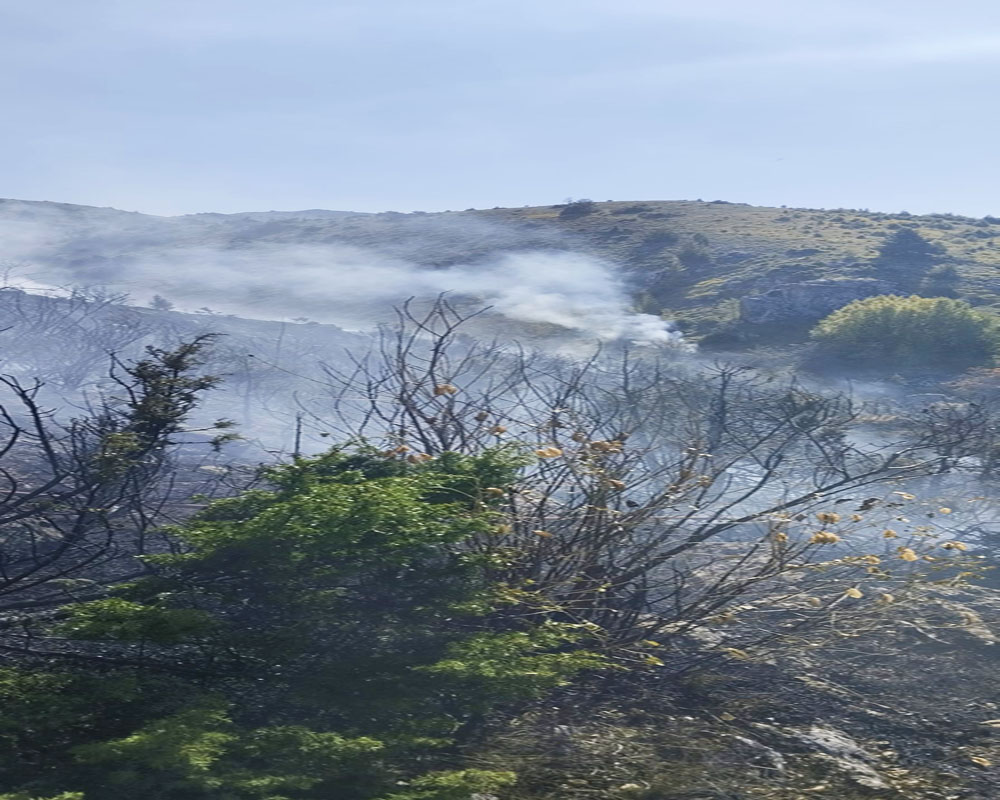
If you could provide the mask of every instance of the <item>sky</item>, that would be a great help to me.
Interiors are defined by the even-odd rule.
[[[0,197],[67,202],[160,214],[314,209],[424,211],[549,204],[576,198],[623,200],[719,199],[761,205],[1000,215],[1000,2],[986,0],[427,0],[0,0]]]

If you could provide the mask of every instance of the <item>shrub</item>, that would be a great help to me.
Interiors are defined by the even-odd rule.
[[[598,209],[596,204],[592,201],[588,199],[581,199],[567,204],[560,212],[559,216],[563,219],[574,219],[586,216],[595,213]]]
[[[879,249],[878,254],[872,265],[876,274],[895,283],[905,291],[911,291],[918,285],[920,280],[938,261],[944,253],[944,248],[939,244],[929,241],[913,228],[899,226]]]
[[[995,325],[989,318],[973,310],[966,302],[945,298],[929,298],[882,295],[853,302],[834,312],[820,322],[811,333],[821,355],[852,363],[878,367],[928,367],[958,369],[990,363],[995,355],[998,343]]]

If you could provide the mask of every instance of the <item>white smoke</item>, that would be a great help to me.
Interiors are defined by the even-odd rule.
[[[613,266],[594,257],[566,250],[496,250],[469,263],[434,268],[371,248],[334,242],[326,244],[244,239],[220,242],[216,231],[188,218],[164,220],[136,215],[116,226],[104,218],[97,219],[95,229],[81,229],[77,219],[70,230],[61,214],[40,219],[0,219],[0,257],[30,263],[25,276],[39,284],[98,284],[129,292],[142,302],[159,293],[185,311],[207,306],[219,312],[264,319],[305,317],[344,326],[368,328],[385,317],[390,308],[409,297],[428,298],[446,292],[492,306],[496,312],[518,322],[552,324],[590,339],[676,344],[682,339],[669,323],[653,315],[631,312],[627,291]]]

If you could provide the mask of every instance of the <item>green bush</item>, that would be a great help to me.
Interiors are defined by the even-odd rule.
[[[998,342],[996,326],[991,319],[972,309],[966,302],[945,298],[930,298],[883,295],[852,302],[823,319],[810,333],[821,356],[864,366],[892,368],[914,368],[927,367],[958,370],[991,362],[996,354]]]
[[[336,452],[269,471],[271,488],[216,502],[175,532],[179,552],[147,557],[151,575],[119,587],[114,596],[69,606],[50,633],[84,657],[78,669],[51,673],[45,668],[0,671],[0,785],[35,797],[68,800],[81,790],[87,800],[140,796],[152,800],[375,800],[455,800],[510,785],[511,773],[453,769],[455,736],[506,704],[538,698],[587,671],[605,667],[604,657],[587,649],[589,633],[580,625],[516,613],[513,599],[499,597],[489,564],[473,541],[494,538],[498,515],[481,487],[510,484],[524,458],[499,447],[472,457],[449,452],[425,461],[366,451]]]

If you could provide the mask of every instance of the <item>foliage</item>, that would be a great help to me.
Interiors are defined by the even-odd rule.
[[[998,349],[996,328],[989,319],[976,312],[966,302],[945,298],[928,298],[885,295],[855,301],[829,315],[814,328],[812,335],[822,355],[858,365],[895,369],[918,367],[958,370],[975,365],[990,363]]]
[[[589,199],[580,199],[566,204],[559,213],[560,218],[568,220],[576,219],[590,215],[598,211],[598,205]]]
[[[885,241],[878,251],[876,262],[885,265],[902,265],[917,270],[923,270],[934,264],[942,252],[941,246],[930,242],[916,230],[910,227],[900,227]]]
[[[383,800],[463,800],[513,785],[516,777],[512,772],[469,769],[467,770],[433,773],[418,777],[409,783],[407,790],[389,795]]]
[[[558,621],[510,616],[498,628],[496,593],[487,576],[498,555],[486,558],[468,546],[471,537],[490,536],[498,515],[480,499],[482,484],[510,482],[523,459],[504,447],[472,457],[452,453],[417,463],[373,451],[337,452],[270,471],[273,488],[218,502],[175,532],[183,551],[146,557],[155,574],[122,586],[113,597],[75,605],[47,635],[84,658],[103,652],[115,667],[98,685],[120,686],[124,695],[101,704],[82,678],[41,671],[11,676],[25,710],[12,716],[23,726],[31,708],[44,709],[54,701],[46,686],[75,686],[92,696],[87,709],[62,700],[45,712],[66,731],[52,741],[51,727],[46,733],[59,773],[33,772],[27,787],[43,793],[83,790],[88,800],[143,794],[151,798],[326,798],[374,798],[389,794],[400,779],[409,782],[409,790],[393,797],[448,800],[479,788],[503,785],[510,775],[447,770],[447,748],[457,732],[503,704],[539,697],[585,671],[603,668],[605,660],[587,650],[588,629]],[[0,777],[6,786],[25,778],[22,755],[43,745],[31,737],[11,740]],[[143,689],[156,685],[158,702],[143,702]]]

